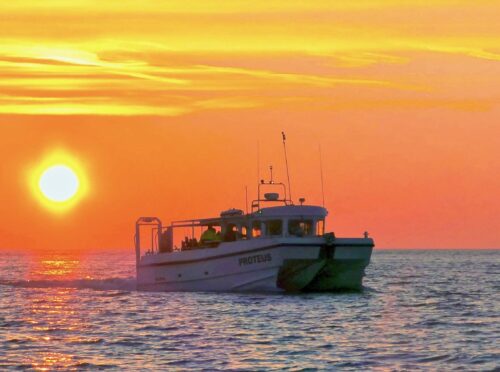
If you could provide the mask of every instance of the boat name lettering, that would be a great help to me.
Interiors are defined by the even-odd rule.
[[[252,264],[265,262],[272,261],[272,257],[270,253],[262,255],[260,255],[262,254],[245,257],[239,259],[239,266],[248,265]]]

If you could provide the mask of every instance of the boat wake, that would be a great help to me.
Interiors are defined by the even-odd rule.
[[[61,288],[84,289],[102,290],[136,291],[136,279],[132,277],[127,278],[117,278],[95,279],[88,279],[86,278],[82,279],[60,280],[22,280],[18,281],[0,280],[0,285],[22,288]]]

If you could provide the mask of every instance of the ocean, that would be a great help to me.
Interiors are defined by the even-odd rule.
[[[484,371],[500,369],[500,250],[375,250],[364,281],[364,288],[361,292],[304,294],[220,293],[148,293],[135,291],[135,266],[133,252],[111,252],[79,254],[35,254],[3,252],[0,266],[0,369],[41,370],[103,369],[118,370],[274,370],[477,370]]]

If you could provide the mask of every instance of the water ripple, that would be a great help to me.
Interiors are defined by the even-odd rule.
[[[7,255],[0,265],[0,369],[58,369],[209,370],[350,370],[494,370],[499,367],[498,339],[500,324],[498,292],[499,251],[376,251],[368,269],[364,290],[356,293],[328,294],[279,294],[143,293],[135,291],[133,256],[114,253],[90,254],[83,257],[34,257],[16,254]],[[64,271],[65,261],[70,263]]]

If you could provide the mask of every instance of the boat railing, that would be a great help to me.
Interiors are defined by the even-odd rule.
[[[258,195],[257,199],[253,200],[251,204],[251,209],[252,213],[259,211],[261,208],[261,203],[276,203],[286,205],[293,205],[293,201],[287,197],[287,189],[285,184],[280,182],[274,182],[271,178],[271,181],[267,181],[261,180],[258,186]],[[280,193],[270,192],[264,193],[262,198],[261,187],[272,188],[281,188],[283,197],[280,199]]]
[[[223,217],[217,218],[193,219],[173,221],[170,225],[164,227],[159,217],[140,217],[136,222],[136,229],[134,237],[137,264],[139,263],[141,255],[141,251],[145,250],[145,254],[153,254],[204,248],[212,248],[218,246],[219,242],[200,242],[195,239],[195,228],[201,228],[211,225],[220,226],[226,218]],[[180,228],[191,228],[191,237],[186,236],[179,247],[174,246],[174,231]],[[143,228],[149,228],[149,236],[144,236]],[[143,242],[148,247],[144,249]]]
[[[156,217],[140,217],[136,222],[136,226],[134,238],[135,243],[136,257],[136,264],[139,265],[141,253],[141,228],[145,227],[149,227],[151,230],[151,245],[148,251],[149,252],[153,253],[158,250],[158,246],[161,238],[162,227],[162,223],[160,219]]]
[[[227,226],[239,226],[237,231],[233,230],[236,234],[234,240],[258,238],[251,235],[251,223],[256,221],[260,223],[261,230],[264,231],[264,227],[265,221],[272,221],[278,218],[274,216],[266,217],[262,217],[246,215],[237,215],[233,216],[183,220],[173,221],[169,226],[164,226],[158,217],[140,217],[136,222],[136,229],[134,238],[136,253],[136,260],[138,264],[141,257],[141,250],[145,250],[146,255],[150,254],[167,253],[177,251],[211,248],[217,247],[220,243],[232,241],[226,236],[227,230]],[[223,227],[218,235],[218,239],[207,241],[201,241],[196,238],[203,235],[203,228],[211,225]],[[320,218],[311,218],[311,228],[312,235],[320,236],[324,230],[324,225],[320,229],[316,224],[320,222],[324,223],[324,219]],[[188,233],[183,239],[176,238],[176,242],[180,245],[174,245],[174,231],[180,228],[186,228],[191,229],[191,234]],[[285,217],[283,224],[281,236],[289,236],[290,234],[286,232],[291,227],[287,224],[294,220]],[[274,201],[280,201],[290,206],[291,201],[286,199],[275,199]],[[144,236],[146,232],[142,230],[147,228],[150,236]],[[195,234],[195,228],[200,228],[200,234]],[[246,228],[245,233],[242,233],[242,225]],[[297,238],[297,234],[292,234]]]

